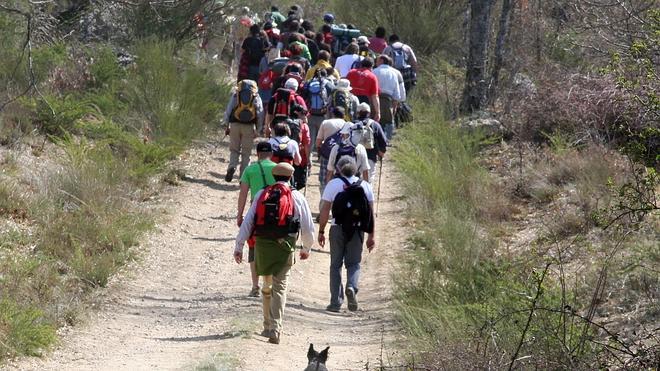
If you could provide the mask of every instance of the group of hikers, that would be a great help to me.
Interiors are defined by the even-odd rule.
[[[322,249],[326,246],[326,227],[329,223],[328,239],[330,247],[330,302],[326,309],[338,313],[346,299],[349,311],[356,311],[360,265],[366,233],[366,246],[369,252],[375,247],[374,185],[377,165],[382,162],[401,115],[397,114],[416,83],[417,62],[414,52],[394,34],[386,40],[384,27],[378,27],[374,36],[369,38],[351,25],[335,25],[335,18],[331,13],[324,14],[322,30],[316,34],[311,20],[303,20],[303,8],[293,5],[285,18],[274,5],[262,24],[249,24],[249,35],[242,41],[237,86],[225,111],[226,133],[230,139],[230,157],[224,180],[231,183],[238,167],[240,187],[237,209],[238,234],[235,241],[234,256],[237,263],[242,263],[244,244],[248,243],[252,285],[249,296],[262,297],[264,322],[263,336],[276,345],[280,342],[288,279],[299,239],[302,246],[299,255],[301,260],[307,259],[315,240]],[[320,193],[319,213],[315,221],[303,190],[307,191],[308,178],[313,162],[317,162]],[[266,139],[256,142],[257,162],[249,162],[254,142],[261,134]],[[346,266],[347,278],[345,286],[342,279],[342,266]],[[248,194],[251,202],[246,213]],[[258,277],[264,277],[261,288]]]

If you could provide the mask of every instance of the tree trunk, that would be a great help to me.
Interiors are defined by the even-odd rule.
[[[471,0],[471,15],[469,37],[469,52],[467,64],[466,81],[461,106],[461,112],[465,114],[480,110],[485,103],[488,85],[485,77],[488,57],[488,47],[490,31],[490,17],[492,6],[495,0]]]
[[[494,103],[497,97],[497,90],[499,82],[499,74],[504,62],[507,41],[510,30],[513,4],[512,5],[512,0],[503,0],[498,33],[496,41],[493,64],[488,95],[488,100],[490,104]]]

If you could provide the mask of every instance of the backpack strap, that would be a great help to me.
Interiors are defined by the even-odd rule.
[[[261,160],[257,161],[258,166],[259,166],[263,181],[264,187],[264,188],[267,187],[267,182],[265,174],[261,161],[259,161]]]
[[[351,183],[343,176],[339,177],[339,179],[341,179],[345,185],[344,188],[345,189],[351,185]]]

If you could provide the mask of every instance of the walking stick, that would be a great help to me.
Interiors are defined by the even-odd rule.
[[[382,176],[383,162],[382,157],[379,157],[380,167],[379,171],[378,186],[377,197],[376,212],[376,216],[378,215],[379,205],[380,196],[381,192],[381,184]]]

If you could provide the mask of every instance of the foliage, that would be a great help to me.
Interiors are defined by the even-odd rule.
[[[55,338],[55,327],[46,321],[42,312],[36,308],[30,307],[22,307],[6,298],[0,298],[0,354],[2,357],[13,356],[20,354],[32,355],[39,356],[43,350],[54,342]]]
[[[382,26],[390,33],[397,33],[403,42],[414,46],[417,53],[424,55],[439,51],[445,52],[449,56],[456,58],[456,51],[463,49],[464,42],[461,34],[466,8],[466,3],[430,0],[420,0],[401,2],[395,2],[384,0],[363,0],[357,8],[355,2],[348,0],[334,0],[332,8],[336,10],[337,23],[352,24],[362,28],[362,32],[368,35],[373,35],[376,27]]]

